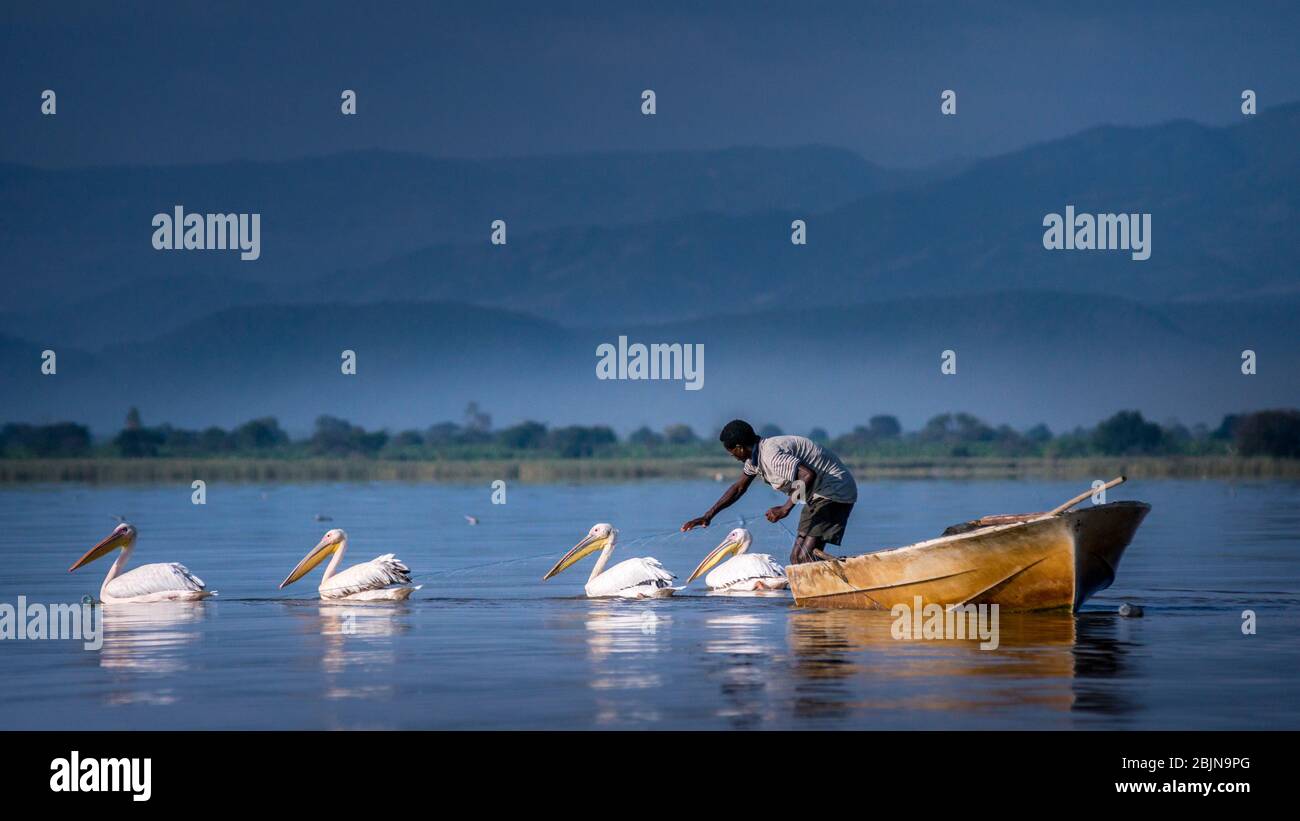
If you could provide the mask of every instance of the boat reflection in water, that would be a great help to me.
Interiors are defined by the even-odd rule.
[[[1121,718],[1135,715],[1143,708],[1132,695],[1141,692],[1143,688],[1118,685],[1135,681],[1137,674],[1129,653],[1139,646],[1137,636],[1142,624],[1107,613],[1088,613],[1077,616],[1076,629],[1074,679],[1075,699],[1073,710],[1079,714],[1091,714],[1097,717]]]
[[[95,656],[101,668],[115,674],[104,699],[109,705],[170,705],[177,701],[172,677],[190,670],[189,652],[199,637],[201,624],[206,617],[207,604],[196,602],[155,602],[100,604],[103,620],[103,646]]]
[[[979,639],[897,640],[891,632],[893,617],[885,611],[811,610],[790,613],[788,633],[794,692],[789,695],[795,720],[838,719],[869,714],[887,727],[1005,726],[1007,714],[1018,716],[1026,727],[1073,723],[1080,712],[1101,711],[1112,716],[1133,708],[1103,680],[1123,674],[1127,646],[1114,638],[1116,618],[1106,615],[1076,617],[1068,612],[1000,613],[998,649],[981,651]]]

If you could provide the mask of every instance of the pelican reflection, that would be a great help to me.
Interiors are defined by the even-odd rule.
[[[323,601],[319,603],[287,605],[301,618],[304,627],[321,638],[320,665],[325,678],[324,696],[328,699],[390,699],[395,691],[392,681],[398,660],[394,639],[410,630],[408,606],[404,603],[364,603],[346,604]]]
[[[98,657],[102,668],[153,673],[175,673],[188,670],[190,665],[182,649],[198,640],[197,626],[205,617],[205,606],[187,602],[155,602],[147,604],[120,603],[102,607],[103,617],[104,642]]]
[[[750,612],[718,615],[705,619],[706,637],[704,646],[711,679],[718,682],[722,699],[714,715],[738,729],[763,726],[777,718],[771,693],[774,664],[781,650],[774,639],[780,635],[773,624],[774,618],[785,619],[788,613],[783,609],[764,614]]]
[[[145,604],[121,603],[105,606],[101,604],[103,620],[103,644],[96,656],[100,667],[113,673],[113,687],[103,696],[106,703],[117,706],[140,704],[162,706],[174,704],[180,699],[172,685],[175,676],[191,669],[191,654],[200,636],[199,628],[206,615],[205,605],[188,602],[154,602]]]
[[[667,608],[642,603],[630,606],[624,602],[592,600],[584,620],[587,653],[591,669],[589,686],[596,694],[594,722],[599,726],[622,726],[659,723],[665,716],[643,696],[646,691],[663,687],[665,683],[660,670],[662,653],[666,651],[671,618]]]

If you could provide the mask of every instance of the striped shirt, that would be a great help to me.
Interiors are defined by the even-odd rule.
[[[793,435],[761,438],[753,449],[750,458],[743,463],[743,472],[747,475],[759,477],[775,489],[786,494],[793,492],[799,463],[804,464],[816,474],[816,480],[808,499],[823,498],[836,502],[855,503],[857,498],[856,484],[850,472],[834,454],[806,437]]]

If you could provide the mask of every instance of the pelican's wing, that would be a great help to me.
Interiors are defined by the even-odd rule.
[[[705,576],[705,585],[711,588],[724,588],[752,579],[766,579],[785,578],[785,573],[783,566],[776,562],[770,554],[751,554],[745,553],[728,559]]]
[[[382,555],[370,561],[353,566],[332,576],[319,590],[344,595],[351,595],[359,592],[382,589],[392,586],[403,586],[412,584],[409,568],[392,553]]]
[[[106,586],[105,591],[109,596],[122,599],[171,592],[197,592],[205,589],[204,582],[179,563],[152,563],[135,568],[115,578]]]
[[[595,578],[588,586],[588,592],[597,595],[608,595],[634,587],[647,586],[655,589],[670,587],[672,582],[676,577],[665,569],[657,559],[651,557],[627,559],[607,569]]]

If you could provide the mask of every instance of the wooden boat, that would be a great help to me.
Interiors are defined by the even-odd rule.
[[[856,556],[787,566],[786,571],[796,604],[824,608],[889,609],[898,604],[913,606],[918,595],[924,604],[945,605],[995,603],[1008,610],[1078,609],[1088,597],[1112,584],[1120,559],[1151,506],[1137,501],[1121,501],[1070,511],[1071,502],[1047,513],[988,517],[952,527],[939,538],[903,547]]]

